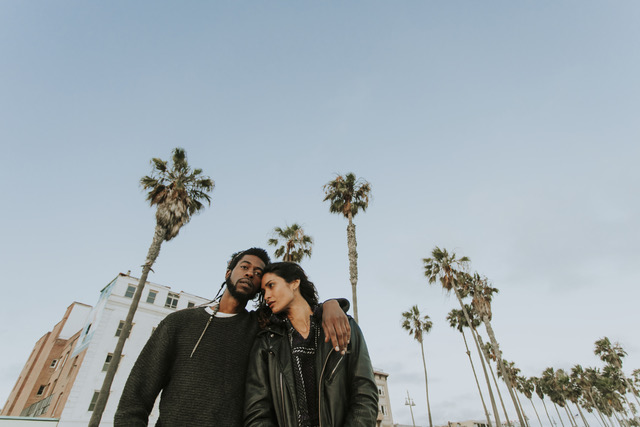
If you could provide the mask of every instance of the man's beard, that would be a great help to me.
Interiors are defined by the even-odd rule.
[[[254,292],[250,294],[247,294],[242,292],[238,292],[237,285],[232,283],[230,277],[225,279],[227,291],[229,291],[230,295],[240,302],[246,303],[254,298],[258,292]],[[251,283],[252,288],[254,283]],[[243,280],[242,278],[238,280]]]

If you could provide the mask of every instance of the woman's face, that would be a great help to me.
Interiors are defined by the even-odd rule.
[[[273,273],[266,273],[262,278],[262,282],[261,286],[264,293],[264,300],[270,308],[272,312],[276,314],[288,309],[293,301],[295,296],[295,291],[299,286],[299,281],[297,279],[290,283],[286,282],[284,279]]]

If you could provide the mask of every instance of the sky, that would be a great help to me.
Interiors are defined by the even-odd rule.
[[[350,296],[345,218],[329,213],[322,186],[340,174],[351,172],[371,183],[372,197],[368,210],[357,215],[359,320],[375,367],[387,372],[394,423],[412,424],[405,397],[412,396],[416,425],[428,425],[421,348],[401,327],[401,313],[415,304],[434,321],[432,331],[424,338],[433,424],[484,417],[460,334],[449,326],[445,316],[458,302],[424,277],[423,259],[437,246],[471,259],[470,269],[486,276],[500,291],[493,301],[493,327],[506,359],[513,360],[526,376],[538,376],[546,367],[569,369],[574,365],[603,367],[593,352],[594,342],[605,335],[625,348],[624,372],[640,368],[640,342],[637,316],[640,203],[638,199],[640,146],[640,2],[627,0],[614,2],[400,1],[303,2],[195,1],[26,2],[0,1],[0,138],[4,160],[0,169],[2,210],[0,253],[4,306],[0,313],[0,406],[5,402],[35,342],[58,322],[72,301],[95,305],[101,289],[121,271],[138,275],[154,231],[154,210],[148,206],[138,180],[151,172],[150,158],[169,159],[174,146],[185,148],[189,162],[216,181],[211,205],[184,227],[177,238],[164,244],[149,280],[207,298],[217,292],[230,253],[252,246],[265,246],[274,227],[299,223],[315,241],[312,257],[301,262],[323,299]],[[535,414],[527,401],[524,411],[535,420]]]

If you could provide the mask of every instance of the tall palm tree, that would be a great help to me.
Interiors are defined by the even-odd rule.
[[[330,212],[343,215],[348,221],[347,234],[350,280],[352,288],[353,311],[355,321],[358,322],[358,317],[357,294],[356,290],[358,277],[357,265],[356,234],[356,228],[352,218],[361,210],[366,212],[371,196],[371,184],[362,178],[357,179],[353,173],[349,173],[344,176],[339,175],[333,180],[323,186],[325,197],[323,201],[330,201]]]
[[[487,425],[491,427],[491,421],[484,399],[470,351],[467,343],[466,336],[464,332],[464,328],[469,326],[466,321],[464,314],[461,310],[452,309],[447,315],[447,319],[451,327],[457,329],[462,335],[464,342],[467,356],[468,356],[472,369],[474,377],[485,413],[487,420]],[[480,325],[480,322],[472,312],[472,307],[468,305],[465,305],[467,311],[472,317],[473,327],[476,328]],[[487,376],[487,384],[491,393],[489,381]],[[486,369],[483,364],[484,371],[486,375]]]
[[[518,378],[520,371],[520,369],[516,367],[515,362],[504,360],[503,359],[503,363],[508,376],[508,380],[511,382],[511,386],[514,390],[514,394],[516,397],[516,404],[519,406],[520,410],[524,417],[525,421],[525,426],[529,426],[528,420],[526,414],[522,405],[519,398],[517,391],[522,391],[519,386]],[[503,382],[505,379],[503,376]]]
[[[497,363],[499,371],[504,379],[511,398],[513,402],[521,426],[527,426],[520,409],[517,399],[513,390],[514,381],[509,376],[509,374],[502,360],[502,354],[497,341],[490,321],[492,317],[491,303],[493,295],[498,292],[498,289],[490,286],[487,278],[475,273],[469,285],[472,298],[472,305],[476,310],[484,324],[495,354],[497,358]]]
[[[496,390],[499,400],[507,421],[507,424],[509,424],[509,418],[500,389],[494,371],[492,367],[491,362],[492,361],[497,363],[497,358],[493,350],[491,343],[484,343],[481,335],[477,334],[480,347],[483,351],[483,355],[487,362]]]
[[[425,379],[426,395],[429,423],[430,427],[433,427],[430,407],[428,383],[427,369],[423,341],[423,335],[429,332],[433,325],[428,315],[421,316],[417,305],[414,305],[410,310],[402,313],[403,320],[402,323],[402,328],[406,330],[414,339],[420,343],[422,355]]]
[[[302,227],[299,224],[295,223],[290,226],[286,226],[284,229],[280,227],[275,227],[273,231],[273,238],[268,240],[268,245],[277,247],[274,254],[276,258],[282,258],[283,261],[289,261],[298,263],[306,256],[311,258],[313,239],[311,236],[306,235]]]
[[[210,204],[211,200],[209,194],[214,188],[214,181],[208,177],[202,175],[202,169],[197,168],[192,170],[187,161],[185,149],[180,148],[174,148],[172,158],[172,164],[157,158],[150,160],[153,167],[152,175],[141,178],[140,183],[144,189],[148,191],[146,199],[151,206],[156,206],[156,223],[153,240],[148,251],[139,282],[132,299],[131,305],[117,343],[89,424],[90,427],[98,427],[108,399],[111,386],[119,364],[123,348],[130,331],[133,319],[149,273],[159,254],[162,243],[170,240],[177,236],[181,227],[190,221],[191,217],[205,208],[203,202]]]

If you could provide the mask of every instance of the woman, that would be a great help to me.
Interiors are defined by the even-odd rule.
[[[330,343],[325,343],[324,334],[319,321],[314,317],[313,312],[318,303],[316,288],[299,265],[289,262],[268,264],[264,270],[262,281],[263,299],[260,310],[269,316],[264,329],[259,333],[253,348],[248,370],[245,405],[245,426],[287,426],[292,427],[339,426],[375,426],[378,409],[378,394],[366,345],[361,331],[356,323],[350,318],[351,338],[345,355],[335,351]]]

